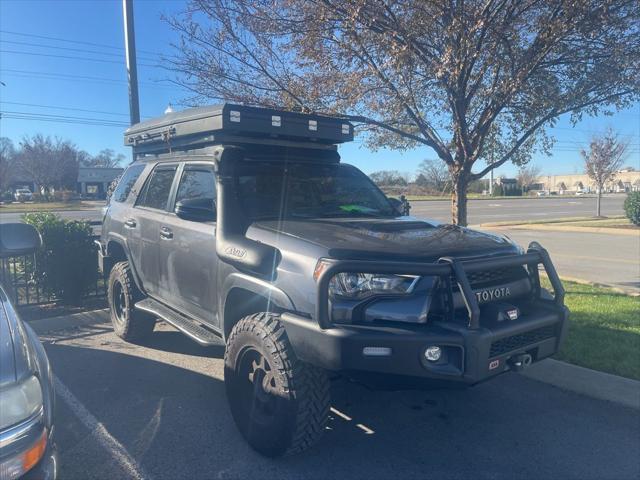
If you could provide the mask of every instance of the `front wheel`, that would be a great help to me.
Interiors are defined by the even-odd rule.
[[[275,457],[302,452],[318,442],[324,430],[330,405],[329,390],[329,381],[325,371],[297,359],[278,316],[271,313],[258,313],[244,318],[235,325],[228,339],[225,354],[225,386],[232,415],[242,435],[255,450],[268,457]]]
[[[155,318],[144,312],[134,309],[135,302],[140,299],[141,295],[134,282],[130,267],[128,262],[120,262],[114,265],[110,273],[108,284],[108,302],[110,310],[110,315],[115,334],[127,341],[132,341],[139,340],[151,334],[155,325]]]

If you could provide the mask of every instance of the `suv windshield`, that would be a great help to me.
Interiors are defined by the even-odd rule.
[[[239,167],[238,186],[241,201],[247,214],[251,218],[293,217],[306,218],[331,217],[392,217],[397,215],[387,198],[365,175],[354,167],[343,164],[282,164],[245,162]]]

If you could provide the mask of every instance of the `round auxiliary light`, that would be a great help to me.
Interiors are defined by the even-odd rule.
[[[425,356],[427,360],[431,362],[435,362],[439,360],[441,357],[442,352],[440,347],[438,346],[429,346],[425,351]]]

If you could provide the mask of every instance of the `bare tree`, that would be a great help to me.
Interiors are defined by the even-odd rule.
[[[6,137],[0,137],[0,195],[4,193],[8,189],[14,174],[14,165],[16,152],[12,141]]]
[[[522,189],[523,193],[527,191],[531,186],[532,184],[536,183],[541,173],[541,169],[537,165],[531,164],[522,165],[519,169],[517,177],[518,183]]]
[[[380,186],[407,186],[408,182],[408,175],[395,170],[384,170],[371,173],[369,176],[373,182]]]
[[[421,162],[418,168],[418,174],[423,175],[428,186],[438,192],[444,193],[449,188],[451,181],[451,175],[447,166],[439,160],[427,159]]]
[[[92,167],[109,168],[113,168],[118,167],[122,164],[126,157],[120,153],[116,154],[115,150],[109,149],[102,149],[98,154],[93,157],[89,156],[85,158],[81,162],[83,166]]]
[[[547,150],[550,144],[544,129],[567,112],[575,123],[580,117],[631,105],[640,95],[640,3],[634,0],[610,0],[599,2],[588,0],[315,0],[191,0],[184,14],[167,19],[182,36],[170,65],[178,72],[176,81],[192,91],[191,105],[217,99],[345,116],[359,126],[368,145],[405,149],[420,146],[430,147],[450,170],[453,179],[452,220],[464,226],[467,222],[467,184],[509,161],[525,164],[535,149]],[[488,157],[493,163],[481,164]]]
[[[622,141],[619,137],[612,129],[608,129],[604,134],[600,135],[594,136],[590,142],[588,150],[584,149],[580,151],[585,163],[585,171],[595,184],[597,189],[596,216],[601,217],[601,197],[603,189],[606,183],[614,180],[615,174],[622,166],[628,149],[628,142]]]
[[[37,187],[46,192],[53,189],[73,188],[77,181],[79,158],[78,150],[73,143],[58,138],[54,139],[38,134],[31,137],[25,136],[20,144],[20,149],[16,161],[16,167],[36,183]]]

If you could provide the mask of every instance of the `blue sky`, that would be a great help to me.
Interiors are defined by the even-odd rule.
[[[122,133],[128,120],[128,98],[124,62],[122,8],[122,0],[0,0],[0,79],[5,85],[0,87],[0,110],[10,116],[26,116],[30,119],[0,118],[0,135],[9,137],[17,143],[22,136],[40,133],[69,139],[92,154],[107,147],[128,155],[128,149],[122,145]],[[161,19],[162,14],[170,15],[184,8],[183,0],[135,0],[134,10],[139,69],[141,113],[144,118],[160,115],[169,103],[177,104],[189,94],[166,81],[172,75],[156,66],[159,54],[170,52],[170,43],[177,37]],[[546,174],[577,173],[583,170],[579,148],[587,143],[590,136],[611,126],[631,142],[631,153],[626,163],[640,169],[640,104],[611,116],[584,119],[573,129],[567,118],[562,118],[551,132],[558,139],[551,157],[540,155],[533,160]],[[383,169],[393,169],[413,173],[422,159],[436,157],[427,147],[404,152],[382,150],[372,153],[357,142],[341,147],[342,160],[357,166],[368,173]],[[64,117],[81,117],[102,123],[107,121],[114,126],[71,124],[33,119],[29,114],[46,115],[48,120],[60,120]],[[498,169],[497,174],[513,175],[516,170],[511,164]]]

